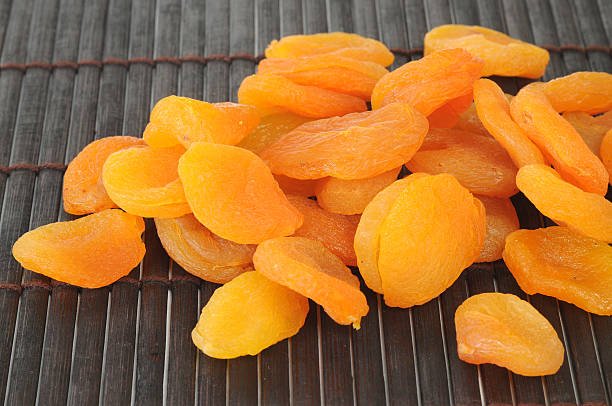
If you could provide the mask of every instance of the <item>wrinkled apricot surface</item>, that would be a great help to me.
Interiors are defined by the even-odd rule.
[[[603,72],[576,72],[569,75],[551,80],[543,85],[543,91],[553,107],[557,112],[574,111],[579,111],[586,112],[590,114],[596,114],[612,110],[612,74]]]
[[[597,194],[586,192],[563,180],[556,171],[549,167],[542,165],[529,165],[522,168],[518,171],[516,181],[518,187],[540,212],[560,225],[564,225],[579,233],[605,242],[612,243],[612,203],[602,196]]]
[[[258,156],[248,150],[233,146],[201,142],[193,144],[179,161],[178,172],[184,187],[186,197],[196,218],[212,232],[225,239],[243,244],[257,244],[267,239],[291,234],[302,225],[303,215],[290,204],[265,164]]]
[[[255,269],[270,279],[295,291],[311,299],[322,306],[326,313],[335,321],[340,324],[352,324],[355,329],[359,329],[361,317],[365,316],[369,310],[365,296],[359,289],[359,281],[343,263],[339,258],[326,248],[321,242],[301,237],[281,237],[265,241],[258,246],[253,258]]]
[[[226,283],[245,271],[252,270],[252,257],[256,246],[239,244],[224,239],[212,233],[197,220],[191,213],[182,217],[166,219],[156,218],[155,223],[158,235],[163,246],[171,258],[188,272],[207,281],[218,283]]]
[[[462,114],[472,105],[473,99],[473,95],[471,91],[470,93],[463,95],[449,101],[434,111],[427,117],[431,128],[452,128],[457,124]]]
[[[352,114],[309,122],[298,127],[281,138],[261,153],[261,157],[267,162],[273,173],[286,175],[298,179],[315,179],[330,176],[342,179],[359,179],[372,177],[400,166],[411,158],[421,145],[428,128],[428,123],[425,117],[406,103],[394,103],[378,110]]]
[[[243,273],[215,291],[208,302],[203,308],[198,322],[191,334],[194,344],[207,355],[215,358],[228,359],[246,355],[255,355],[271,345],[296,334],[305,322],[309,307],[307,299],[291,290],[271,281],[259,273],[254,271]]]
[[[555,330],[545,317],[538,312],[532,305],[514,295],[498,293],[482,293],[466,299],[457,309],[455,315],[455,323],[458,355],[461,360],[474,364],[490,363],[504,367],[517,374],[527,376],[535,376],[555,374],[564,362],[564,348]]]
[[[555,297],[561,300],[572,303],[586,311],[601,315],[612,315],[612,247],[605,243],[579,234],[565,227],[550,227],[534,230],[518,230],[507,236],[504,253],[504,261],[522,289],[529,294],[542,294]]]
[[[78,215],[87,214],[117,207],[108,195],[102,181],[102,166],[110,154],[123,149],[146,145],[142,139],[128,136],[111,136],[94,141],[86,146],[69,164],[64,175],[63,186],[63,200],[64,210],[68,213]]]
[[[490,134],[484,126],[480,120],[477,114],[475,105],[476,104],[472,103],[467,110],[462,113],[459,117],[457,123],[452,127],[458,129],[486,136],[490,136]]]
[[[52,223],[39,227],[24,234],[14,243],[12,251],[14,257],[24,268],[60,281],[85,288],[97,288],[109,285],[127,274],[144,258],[145,246],[141,239],[145,226],[142,218],[129,214],[117,209],[108,209],[71,221]]]
[[[280,113],[262,117],[260,123],[257,128],[243,139],[237,146],[247,149],[257,154],[286,134],[295,128],[312,119],[289,113]]]
[[[504,246],[507,235],[514,231],[519,229],[519,221],[514,207],[509,199],[502,199],[483,196],[475,196],[484,204],[486,215],[486,233],[483,247],[479,257],[476,262],[492,262],[501,259]]]
[[[604,114],[594,117],[587,113],[581,112],[565,112],[562,115],[577,131],[594,154],[598,155],[602,141],[607,131],[612,128],[612,109]]]
[[[612,184],[612,129],[608,130],[601,143],[600,148],[600,155],[602,162],[606,168],[610,176],[610,184]]]

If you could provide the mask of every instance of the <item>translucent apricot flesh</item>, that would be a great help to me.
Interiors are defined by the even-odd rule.
[[[14,244],[12,250],[13,256],[24,268],[60,281],[85,288],[97,288],[109,285],[127,274],[144,258],[145,246],[141,239],[145,226],[142,218],[114,209],[107,209],[72,221],[50,223],[23,234]]]
[[[511,294],[493,293],[483,293],[468,298],[456,309],[455,322],[458,355],[461,360],[474,364],[492,363],[504,367],[517,374],[527,376],[551,375],[557,372],[563,363],[564,357],[564,348],[556,332],[547,319],[543,316],[529,303]]]
[[[254,271],[243,273],[215,291],[203,309],[198,322],[191,334],[194,344],[205,354],[213,358],[229,359],[247,355],[256,355],[266,348],[282,340],[295,335],[304,324],[309,308],[308,300],[295,292],[269,280],[259,273]]]
[[[488,76],[492,75],[533,78],[540,78],[544,73],[549,60],[549,55],[548,51],[535,45],[518,40],[500,32],[480,26],[471,26],[455,24],[437,26],[426,34],[424,40],[424,52],[426,56],[434,52],[446,49],[461,48],[485,62],[482,71],[482,76]]]
[[[577,131],[594,154],[598,155],[602,141],[607,131],[612,129],[612,110],[601,115],[594,117],[587,113],[581,112],[566,112],[562,114],[563,118],[567,120]]]
[[[484,196],[475,196],[484,204],[486,215],[486,233],[483,247],[479,257],[476,262],[492,262],[501,259],[507,235],[519,229],[519,221],[514,207],[509,199],[492,198]]]
[[[519,170],[516,180],[518,187],[540,212],[560,225],[564,225],[579,233],[605,242],[612,243],[612,203],[602,196],[597,194],[586,192],[563,180],[552,168],[542,165],[528,165]]]
[[[258,246],[253,258],[255,269],[271,280],[289,288],[311,299],[322,306],[327,314],[335,321],[340,324],[352,324],[354,328],[359,329],[361,317],[365,316],[369,310],[365,296],[359,289],[359,281],[343,263],[320,242],[301,237],[281,237],[265,241]]]
[[[267,239],[291,234],[302,225],[303,217],[299,211],[290,204],[265,164],[258,156],[247,150],[237,147],[219,144],[205,143],[194,143],[179,161],[178,172],[184,187],[186,197],[196,218],[211,231],[225,239],[243,244],[257,244]]]
[[[603,195],[606,193],[609,176],[600,160],[593,154],[577,131],[564,119],[556,112],[543,91],[543,83],[533,83],[521,89],[511,102],[510,109],[513,120],[518,124],[531,140],[535,143],[564,179],[586,191]]]
[[[378,110],[351,114],[305,123],[284,136],[261,153],[261,157],[267,162],[274,174],[281,174],[298,179],[315,179],[330,176],[342,179],[359,179],[372,177],[398,167],[411,158],[420,146],[427,131],[428,125],[426,118],[407,104],[395,103]]]
[[[77,215],[87,214],[117,207],[108,195],[102,181],[102,167],[109,155],[117,151],[127,148],[146,145],[142,139],[128,136],[111,136],[94,141],[86,146],[69,164],[64,175],[63,186],[63,205],[66,212]]]
[[[522,289],[529,294],[542,294],[555,297],[561,300],[572,303],[586,311],[601,315],[612,316],[612,247],[605,243],[579,234],[565,227],[550,227],[534,230],[518,230],[509,235],[505,242],[504,261]]]
[[[458,97],[449,101],[434,111],[427,117],[431,128],[452,128],[457,124],[462,114],[471,106],[473,99],[472,91],[469,93]]]
[[[167,219],[154,219],[158,235],[163,246],[171,258],[188,272],[205,280],[216,283],[224,283],[228,282],[241,273],[252,269],[252,257],[256,246],[239,244],[226,240],[212,233],[198,221],[191,213],[182,217]]]
[[[185,149],[181,146],[170,148],[155,148],[147,147],[126,149],[111,154],[107,159],[103,167],[102,176],[104,186],[108,194],[117,205],[127,212],[144,217],[155,217],[164,218],[181,216],[191,212],[183,191],[183,187],[178,177],[177,167],[178,161]]]
[[[596,114],[612,110],[612,74],[603,72],[576,72],[569,75],[551,80],[543,85],[543,91],[553,107],[557,112],[574,111],[579,111],[586,112],[590,114]]]
[[[264,149],[298,126],[310,120],[311,119],[290,113],[281,113],[262,117],[260,123],[257,128],[244,138],[238,145],[238,146],[249,150],[259,155]]]

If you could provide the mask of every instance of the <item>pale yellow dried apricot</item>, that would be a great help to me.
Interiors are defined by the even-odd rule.
[[[565,112],[562,115],[577,131],[594,154],[598,155],[602,141],[607,131],[612,128],[612,109],[604,114],[594,117],[587,113],[583,112]]]
[[[262,117],[260,123],[257,128],[245,137],[237,146],[247,149],[257,154],[261,152],[267,147],[292,130],[302,124],[311,120],[311,119],[290,113],[281,113],[269,115]]]

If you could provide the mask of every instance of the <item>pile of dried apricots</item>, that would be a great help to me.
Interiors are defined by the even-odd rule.
[[[445,25],[433,29],[425,37],[424,57],[388,72],[394,57],[383,43],[354,34],[340,33],[288,36],[269,45],[256,73],[244,79],[238,91],[238,103],[210,103],[172,95],[157,101],[142,138],[119,136],[100,139],[87,146],[68,166],[62,187],[65,211],[85,216],[73,221],[50,224],[24,234],[13,246],[13,255],[25,268],[87,289],[108,285],[130,272],[145,256],[143,217],[154,218],[159,238],[171,258],[192,274],[220,285],[204,308],[191,336],[195,345],[207,355],[223,359],[256,353],[300,331],[313,300],[336,322],[357,328],[369,309],[359,281],[347,266],[356,266],[367,287],[383,295],[386,305],[406,308],[428,302],[446,290],[471,263],[503,260],[525,293],[549,295],[599,315],[612,315],[612,203],[605,198],[612,169],[612,74],[585,71],[523,87],[513,98],[485,75],[541,78],[549,61],[548,51],[481,26]],[[458,357],[469,363],[493,363],[528,376],[555,373],[564,361],[564,348],[551,324],[529,303],[513,295],[489,293],[472,296],[455,310]],[[510,197],[520,191],[558,226],[531,230],[521,229]],[[412,174],[402,177],[404,165]]]

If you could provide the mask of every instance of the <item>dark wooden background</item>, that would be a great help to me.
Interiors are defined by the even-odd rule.
[[[366,291],[371,310],[358,332],[334,323],[314,305],[301,333],[255,356],[226,361],[211,359],[196,351],[189,337],[200,310],[217,286],[189,279],[164,253],[150,221],[145,237],[148,251],[142,265],[127,278],[107,288],[83,291],[22,270],[10,255],[11,244],[24,231],[50,222],[70,219],[61,208],[62,165],[94,138],[118,134],[141,135],[152,104],[165,95],[178,94],[215,102],[236,99],[236,91],[243,77],[255,71],[255,60],[269,41],[284,35],[340,30],[382,39],[398,55],[394,67],[421,56],[423,36],[429,28],[450,22],[485,25],[552,49],[547,79],[580,70],[611,71],[612,1],[608,0],[257,0],[131,0],[0,0],[0,393],[0,400],[9,405],[102,404],[265,404],[460,405],[497,404],[609,404],[612,385],[612,318],[590,315],[566,303],[538,295],[528,299],[549,319],[566,345],[567,357],[559,374],[543,378],[525,378],[488,364],[477,368],[457,359],[453,319],[455,307],[471,294],[496,290],[524,296],[502,262],[473,266],[440,298],[409,310],[382,307],[380,297]],[[514,200],[524,227],[538,227],[547,222],[520,196]],[[512,94],[523,84],[521,80],[498,80]]]

